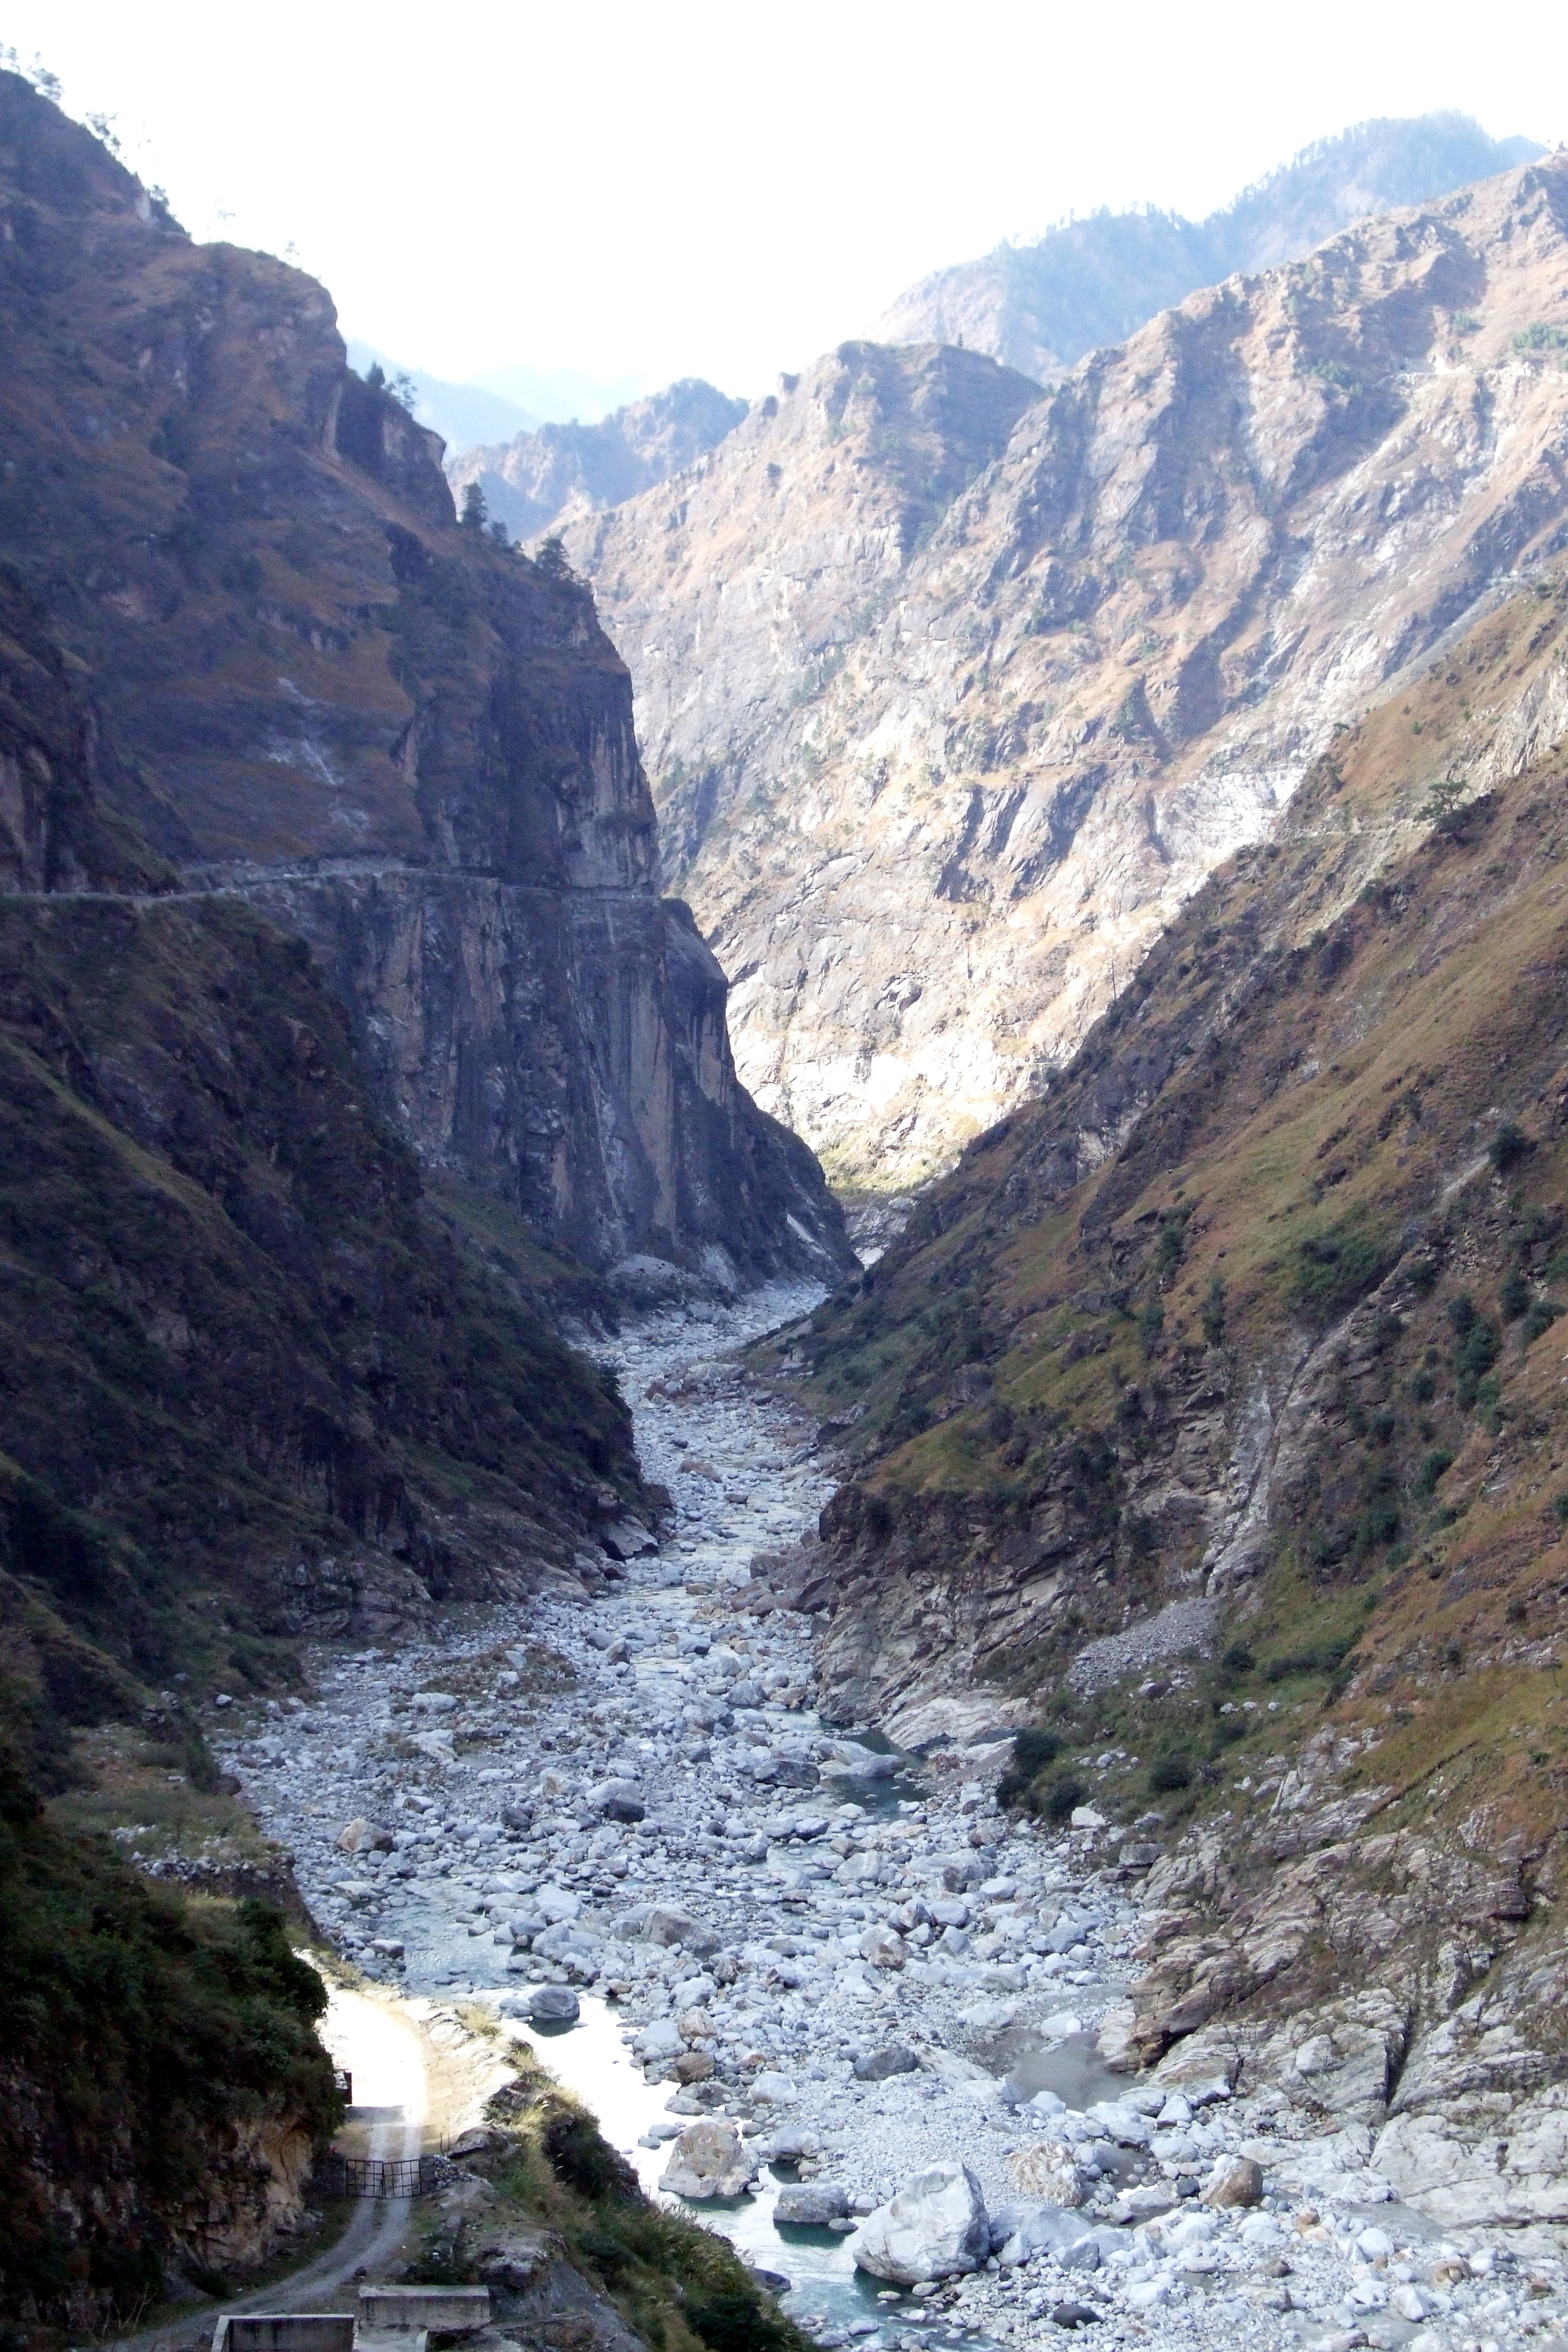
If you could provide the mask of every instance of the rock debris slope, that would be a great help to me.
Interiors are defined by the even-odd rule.
[[[967,353],[845,346],[685,476],[569,534],[631,667],[670,856],[726,969],[741,1074],[848,1181],[891,1189],[945,1163],[965,1136],[1039,1088],[1214,864],[1269,830],[1336,726],[1352,720],[1560,542],[1568,390],[1568,162],[1554,156],[1427,205],[1358,225],[1306,259],[1194,295],[1008,418],[1023,384]]]
[[[425,1161],[508,1203],[542,1239],[599,1268],[649,1249],[722,1284],[845,1261],[837,1219],[809,1159],[737,1087],[726,1037],[723,976],[680,907],[660,900],[655,818],[633,739],[629,684],[580,586],[457,524],[437,444],[383,389],[351,373],[324,289],[268,257],[193,244],[102,148],[12,75],[2,84],[5,298],[15,337],[3,399],[11,457],[0,493],[8,556],[80,685],[107,835],[95,869],[29,845],[49,834],[48,787],[14,786],[16,857],[25,889],[120,886],[243,895],[310,945],[345,1004],[382,1105]]]
[[[1361,217],[1422,202],[1539,157],[1541,146],[1526,139],[1492,140],[1468,116],[1450,112],[1369,121],[1315,143],[1199,223],[1152,208],[1120,214],[1102,211],[1057,226],[1037,240],[1001,246],[985,257],[935,271],[902,294],[877,324],[879,340],[898,343],[940,341],[985,352],[1044,383],[1051,382],[1095,347],[1117,343],[1200,287],[1295,259]]]
[[[1232,2048],[1178,2042],[1151,2074],[1127,2072],[1131,2002],[1182,1864],[1157,1819],[1113,1834],[1091,1805],[1058,1827],[997,1810],[1003,1743],[941,1740],[924,1759],[879,1753],[823,1712],[812,1638],[810,1513],[826,1483],[808,1422],[746,1380],[725,1352],[746,1326],[729,1315],[701,1328],[667,1313],[619,1349],[645,1460],[678,1494],[681,1532],[664,1560],[643,1559],[588,1606],[563,1592],[524,1621],[503,1610],[440,1644],[321,1660],[308,1700],[253,1708],[223,1744],[269,1830],[288,1843],[313,1906],[363,1966],[478,2015],[579,2023],[540,2053],[572,2081],[580,2041],[595,2052],[583,2080],[614,2084],[617,2027],[651,2092],[625,2072],[602,2126],[650,2186],[686,2201],[795,2285],[784,2305],[825,2346],[1053,2342],[1073,2312],[1124,2341],[1285,2346],[1311,2339],[1399,2347],[1427,2325],[1430,2352],[1564,2312],[1563,2260],[1542,2244],[1524,2262],[1398,2203],[1345,2118],[1242,2071]],[[1334,2063],[1306,2039],[1295,2084],[1321,2094]],[[851,2290],[857,2265],[883,2297],[874,2323]]]

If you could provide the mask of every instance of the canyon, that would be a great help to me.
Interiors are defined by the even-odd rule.
[[[1425,206],[1358,225],[1304,259],[1193,295],[1115,349],[1091,354],[1047,397],[977,353],[851,344],[787,383],[689,472],[564,534],[629,665],[671,869],[727,971],[738,1067],[752,1091],[811,1143],[841,1185],[886,1196],[948,1165],[964,1140],[1048,1083],[1184,902],[1221,859],[1275,831],[1301,778],[1330,741],[1561,543],[1568,174],[1554,156]]]
[[[8,330],[0,490],[1,1192],[8,1371],[0,1401],[0,1619],[5,1627],[4,1865],[25,1887],[5,1922],[7,2167],[26,2190],[5,2301],[29,2322],[91,2327],[155,2288],[166,2260],[261,2262],[301,2210],[310,2155],[334,2111],[310,2002],[274,1915],[194,1919],[90,1837],[133,1783],[144,1807],[226,1801],[185,1699],[189,1684],[286,1680],[302,1638],[409,1631],[473,1601],[533,1591],[657,1516],[614,1384],[560,1335],[565,1317],[614,1321],[619,1283],[700,1298],[853,1265],[839,1212],[810,1152],[744,1094],[728,1046],[724,976],[681,905],[661,896],[655,817],[633,737],[630,685],[580,583],[458,522],[436,445],[385,388],[351,373],[325,290],[269,257],[195,243],[104,145],[15,73],[0,73],[0,288]],[[30,2006],[52,1945],[59,2034],[102,2041],[104,2070],[52,2062]],[[216,1891],[286,1895],[287,1875],[265,1867]],[[160,2109],[140,2070],[195,2087]],[[130,1987],[126,2020],[102,2014],[105,1986]]]
[[[185,2316],[310,2229],[308,2158],[342,2126],[300,1945],[484,2078],[424,2216],[374,2233],[377,2262],[489,2286],[502,2345],[1001,2346],[1097,2324],[1124,2341],[1455,2347],[1555,2326],[1564,2312],[1561,1895],[1568,1143],[1562,803],[1568,711],[1568,161],[1534,158],[1190,293],[1047,390],[998,355],[939,341],[847,343],[743,412],[701,383],[451,469],[495,502],[459,521],[440,450],[384,383],[350,372],[325,291],[268,257],[194,244],[108,151],[14,75],[0,75],[0,276],[10,322],[0,616],[0,1276],[10,1341],[0,1394],[0,1983],[5,2168],[24,2185],[3,2291],[26,2329],[106,2330],[173,2283]],[[1339,150],[1247,215],[1257,230],[1363,185]]]

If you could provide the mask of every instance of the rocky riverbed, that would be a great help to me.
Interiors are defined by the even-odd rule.
[[[1129,1988],[1157,1918],[1163,1853],[1158,1814],[1114,1834],[1089,1811],[1059,1828],[1016,1821],[995,1807],[1005,1737],[901,1758],[869,1727],[825,1722],[815,1707],[814,1642],[806,1541],[831,1487],[811,1423],[749,1382],[732,1350],[813,1304],[813,1293],[777,1287],[733,1309],[668,1310],[609,1349],[634,1408],[644,1470],[673,1496],[674,1531],[617,1530],[619,1558],[586,1559],[525,1608],[465,1612],[437,1643],[316,1657],[310,1699],[228,1711],[216,1741],[323,1925],[358,1965],[422,1995],[484,2000],[520,2038],[583,2006],[571,2037],[626,2037],[641,2074],[598,2067],[605,2133],[765,2265],[801,2279],[787,2304],[826,2344],[1026,2343],[1077,2326],[1137,2343],[1488,2347],[1556,2330],[1567,2307],[1552,2236],[1445,2238],[1367,2168],[1372,2141],[1276,2085],[1252,2090],[1224,2041],[1191,2035],[1148,2077],[1122,2072]]]

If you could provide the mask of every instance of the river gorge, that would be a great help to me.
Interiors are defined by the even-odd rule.
[[[1488,2344],[1562,2308],[1561,2264],[1457,2242],[1390,2191],[1363,2129],[1325,2127],[1270,2087],[1253,2087],[1205,2035],[1181,2041],[1150,2074],[1128,2071],[1128,2001],[1168,1873],[1157,1812],[1114,1833],[1089,1804],[1059,1828],[998,1811],[994,1789],[1013,1743],[997,1733],[899,1755],[873,1726],[831,1724],[816,1706],[813,1616],[776,1605],[768,1567],[812,1534],[833,1484],[814,1424],[738,1360],[747,1341],[810,1310],[816,1292],[778,1285],[731,1307],[666,1310],[602,1347],[633,1406],[643,1471],[673,1496],[675,1533],[593,1562],[528,1606],[468,1611],[435,1642],[316,1657],[310,1697],[220,1712],[214,1736],[264,1826],[287,1850],[312,1912],[375,1997],[407,2010],[423,2032],[499,2053],[527,2044],[592,2111],[650,2195],[675,2198],[732,2242],[822,2344],[1004,2343],[1053,2317],[1158,2343]],[[854,2254],[896,2193],[941,2168],[966,2168],[990,2233],[979,2260],[944,2283],[890,2284]]]

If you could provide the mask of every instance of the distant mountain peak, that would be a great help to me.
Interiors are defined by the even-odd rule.
[[[658,392],[624,405],[593,425],[552,423],[518,434],[508,443],[468,448],[447,463],[448,478],[458,494],[470,482],[479,483],[489,515],[521,541],[536,537],[567,517],[603,510],[668,478],[718,446],[749,413],[745,400],[730,398],[703,379],[688,376]]]
[[[1089,350],[1123,341],[1150,319],[1202,286],[1299,257],[1359,217],[1427,200],[1533,160],[1544,152],[1539,142],[1519,137],[1497,141],[1464,113],[1445,110],[1418,117],[1373,119],[1309,145],[1199,223],[1159,208],[1103,209],[1055,226],[1036,240],[1001,245],[984,257],[934,272],[901,295],[879,322],[878,333],[893,341],[948,341],[992,354],[1039,381],[1052,381]]]

